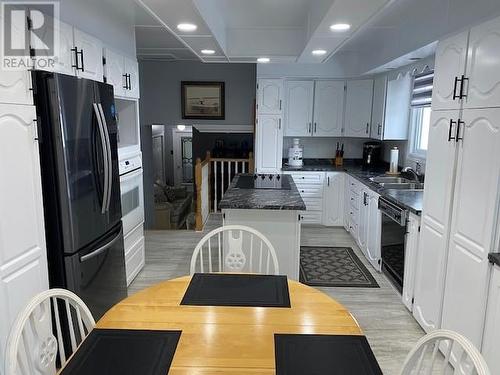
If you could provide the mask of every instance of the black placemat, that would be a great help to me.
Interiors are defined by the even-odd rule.
[[[290,300],[287,280],[286,276],[242,274],[193,274],[193,276],[180,305],[231,306],[256,307],[290,307]]]
[[[287,334],[275,334],[275,349],[276,375],[301,375],[305,374],[312,375],[383,375],[381,370],[365,337],[361,336],[333,335],[309,335]]]
[[[60,375],[164,375],[168,372],[182,331],[119,330],[105,329],[94,329],[84,341],[73,357],[67,364]]]

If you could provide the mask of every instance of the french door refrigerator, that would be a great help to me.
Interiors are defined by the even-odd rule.
[[[112,85],[67,75],[33,70],[32,75],[37,118],[41,160],[42,181],[50,286],[69,289],[79,295],[88,306],[96,319],[100,318],[109,308],[127,296],[121,213],[117,142],[117,129],[113,90]]]

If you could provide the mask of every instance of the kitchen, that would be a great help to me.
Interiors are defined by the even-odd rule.
[[[2,171],[0,210],[0,373],[11,374],[12,334],[31,298],[59,287],[76,294],[92,314],[77,335],[61,346],[57,330],[48,328],[50,343],[76,351],[75,338],[88,345],[101,329],[181,330],[166,364],[179,373],[190,373],[220,366],[245,371],[277,371],[284,364],[272,349],[281,342],[270,337],[288,333],[365,336],[378,373],[399,373],[408,354],[421,338],[446,329],[464,337],[492,375],[500,370],[495,344],[500,340],[500,211],[499,114],[500,102],[500,6],[491,0],[470,4],[454,0],[345,1],[259,1],[254,4],[229,0],[160,2],[152,0],[127,0],[127,7],[114,0],[63,1],[54,8],[52,28],[60,53],[53,66],[35,71],[0,69],[0,156]],[[154,215],[152,127],[183,129],[187,126],[202,134],[240,134],[253,139],[240,157],[219,157],[207,149],[193,166],[193,206],[197,230],[154,231]],[[219,271],[248,272],[261,261],[255,237],[228,237],[223,228],[263,235],[268,251],[266,275],[285,275],[288,283],[283,306],[270,301],[238,308],[243,315],[234,317],[232,334],[221,323],[233,310],[203,302],[198,315],[184,305],[199,273],[193,266],[196,256],[210,255],[203,267],[211,268],[216,247],[207,236],[219,229],[219,249],[234,246],[241,248],[219,265]],[[35,1],[11,42],[19,46],[26,30],[32,35],[21,58],[45,61],[37,40]],[[191,104],[183,87],[188,84],[217,86],[220,97]],[[215,344],[213,358],[200,344],[210,338],[242,349],[230,352],[228,363],[219,362],[224,344]],[[462,361],[456,348],[446,343],[434,346],[454,368]],[[165,145],[161,161],[169,174],[174,174],[173,155]],[[244,331],[257,333],[257,344],[240,342]],[[9,25],[11,18],[7,2],[2,2],[2,24]],[[142,312],[148,324],[129,314],[132,308]],[[204,112],[202,116],[185,115],[188,110]],[[208,238],[208,252],[203,251],[204,238]],[[53,365],[65,363],[64,353]]]

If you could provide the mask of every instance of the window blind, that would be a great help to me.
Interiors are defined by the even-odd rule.
[[[427,71],[422,73],[415,75],[414,80],[411,101],[411,107],[417,107],[430,106],[432,101],[433,80],[434,76],[434,71]]]

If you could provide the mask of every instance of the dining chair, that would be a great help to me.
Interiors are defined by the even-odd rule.
[[[407,356],[401,371],[401,375],[414,375],[433,374],[443,375],[447,374],[460,375],[489,375],[491,374],[485,361],[482,356],[472,343],[463,336],[456,332],[448,330],[440,329],[432,332],[421,338]],[[440,348],[443,353],[441,355]]]
[[[261,273],[269,274],[271,260],[275,276],[279,274],[279,266],[275,250],[272,244],[262,233],[251,227],[240,225],[227,225],[213,230],[204,236],[200,241],[195,248],[191,259],[190,274],[192,275],[196,272],[204,273],[206,269],[209,272],[238,272]]]
[[[6,345],[5,375],[55,375],[58,368],[63,367],[71,353],[75,352],[78,346],[95,326],[95,321],[90,311],[83,301],[76,295],[68,290],[55,288],[45,291],[35,296],[18,316],[13,325]]]

